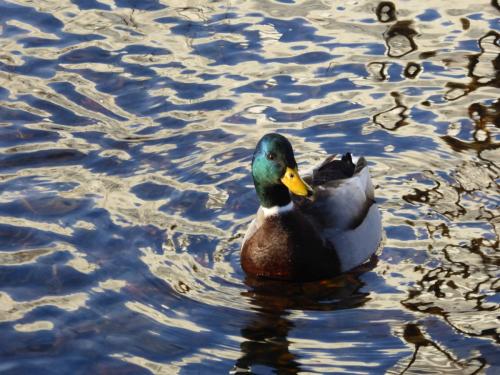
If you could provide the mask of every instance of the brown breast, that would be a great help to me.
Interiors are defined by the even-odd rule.
[[[333,276],[340,273],[340,267],[337,255],[334,249],[324,244],[322,240],[309,221],[298,210],[294,210],[289,213],[267,217],[260,228],[245,242],[242,249],[241,258],[242,267],[247,274],[252,276],[273,278],[296,281],[313,280]]]

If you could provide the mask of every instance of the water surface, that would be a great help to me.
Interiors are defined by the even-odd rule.
[[[0,1],[0,372],[8,374],[79,374],[368,373],[496,373],[500,371],[499,329],[500,223],[499,166],[500,8],[497,1],[372,2],[364,1],[136,1],[132,0]],[[258,206],[249,171],[254,144],[268,131],[280,131],[292,141],[300,167],[306,169],[332,153],[354,152],[369,159],[385,229],[385,240],[376,260],[354,273],[316,283],[296,284],[264,283],[246,280],[239,264],[239,248],[243,234]]]

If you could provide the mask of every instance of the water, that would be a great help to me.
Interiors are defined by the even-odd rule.
[[[358,1],[136,1],[130,0],[0,1],[0,372],[7,374],[112,374],[335,373],[496,373],[500,371],[499,328],[499,134],[500,8],[497,1],[402,1],[395,4]],[[350,151],[369,159],[385,229],[384,245],[376,261],[357,272],[330,280],[302,285],[247,281],[239,265],[239,243],[258,205],[249,172],[252,150],[258,139],[268,131],[279,131],[292,140],[301,169],[311,166],[328,154]]]

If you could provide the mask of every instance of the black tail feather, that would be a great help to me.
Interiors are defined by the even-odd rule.
[[[313,185],[320,185],[329,181],[333,180],[349,178],[353,176],[355,172],[356,166],[352,160],[352,155],[349,153],[347,153],[342,156],[340,160],[336,160],[331,156],[324,161],[319,168],[314,171],[313,180]]]

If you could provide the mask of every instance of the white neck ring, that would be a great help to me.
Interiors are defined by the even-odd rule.
[[[287,205],[283,206],[275,206],[267,208],[261,206],[262,211],[263,209],[264,216],[269,217],[267,216],[272,216],[281,214],[292,211],[294,206],[292,201],[290,201]]]

